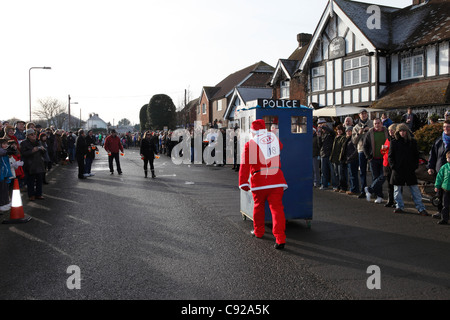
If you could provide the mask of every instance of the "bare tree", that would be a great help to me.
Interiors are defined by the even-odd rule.
[[[129,126],[131,123],[129,119],[125,118],[121,119],[118,123],[118,126]]]
[[[65,121],[66,113],[66,105],[62,102],[57,99],[53,98],[46,98],[38,100],[39,105],[40,103],[40,108],[33,112],[34,115],[40,119],[47,121],[47,125],[49,126],[53,125],[56,128],[62,128]]]

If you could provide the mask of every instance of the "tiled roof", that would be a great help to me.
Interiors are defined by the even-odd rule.
[[[438,42],[446,39],[450,39],[450,3],[447,1],[436,1],[431,0],[429,3],[419,6],[410,6],[403,9],[392,14],[393,18],[392,23],[392,46],[391,50],[397,50],[425,45],[431,43]]]
[[[301,61],[306,53],[307,50],[309,45],[306,45],[302,47],[297,47],[297,49],[289,56],[287,60],[296,60]]]
[[[263,84],[267,83],[270,77],[274,70],[274,68],[262,61],[257,63],[234,73],[229,75],[214,87],[218,89],[210,99],[218,99],[222,98],[231,93],[234,87],[244,84],[248,86],[251,85],[252,80],[254,85],[260,85],[262,84],[255,81],[262,78],[264,82]],[[269,76],[261,76],[259,73],[263,73]],[[253,79],[249,79],[249,76],[256,77]],[[266,77],[267,80],[264,80]]]
[[[448,0],[429,0],[426,4],[408,6],[402,9],[379,5],[381,13],[380,28],[368,28],[367,23],[371,15],[367,13],[367,9],[371,4],[345,0],[333,0],[377,49],[395,51],[424,45],[448,39],[450,39],[450,6]]]
[[[417,81],[405,83],[400,83],[391,85],[384,91],[379,99],[370,106],[374,108],[391,109],[410,107],[432,106],[445,105],[450,105],[450,78],[445,78],[447,79],[433,80]]]

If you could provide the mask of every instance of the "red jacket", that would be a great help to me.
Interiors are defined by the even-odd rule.
[[[245,144],[244,151],[241,158],[239,177],[239,188],[248,187],[253,191],[264,189],[283,187],[285,189],[288,187],[281,168],[280,157],[280,152],[283,146],[276,136],[272,133],[264,130],[257,133],[250,141]],[[263,149],[267,150],[266,153]],[[250,185],[249,182],[249,176],[250,178]]]
[[[114,137],[111,135],[105,138],[104,147],[105,151],[112,153],[117,153],[120,151],[119,150],[123,152],[123,147],[119,137],[117,136]]]
[[[388,139],[387,138],[384,144],[387,148],[386,149],[382,149],[380,150],[383,155],[383,166],[385,167],[389,167],[388,156],[390,144],[390,140]]]

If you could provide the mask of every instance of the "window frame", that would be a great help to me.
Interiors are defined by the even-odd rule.
[[[401,61],[400,76],[401,80],[405,80],[424,77],[424,56],[421,52],[420,54],[412,54],[404,55],[401,57]],[[419,75],[415,75],[417,64],[416,66],[415,60],[418,58],[422,59],[421,60],[420,68],[421,74]],[[409,71],[408,75],[404,76],[406,71]]]
[[[325,89],[325,66],[319,66],[311,69],[311,91],[313,92],[324,91]]]
[[[370,76],[369,71],[370,65],[370,61],[369,57],[365,56],[360,56],[344,60],[343,61],[343,73],[344,87],[348,87],[358,85],[365,84],[370,82]],[[363,81],[362,79],[363,70],[367,70],[367,75]]]

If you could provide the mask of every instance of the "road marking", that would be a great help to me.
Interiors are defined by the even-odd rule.
[[[30,215],[30,217],[34,218],[32,219],[37,221],[39,222],[47,225],[52,226],[51,224],[43,220],[42,220]]]
[[[47,195],[49,194],[45,194],[46,197],[53,199],[64,201],[76,204],[80,203],[79,202],[71,200],[58,197]]]
[[[67,215],[67,217],[68,217],[75,220],[79,221],[85,224],[91,224],[91,222],[75,217],[71,215]]]
[[[19,235],[29,240],[39,242],[45,244],[50,247],[56,251],[61,254],[69,257],[72,258],[71,256],[62,250],[45,241],[27,233],[17,229],[18,228],[12,227],[9,228],[10,231]]]

